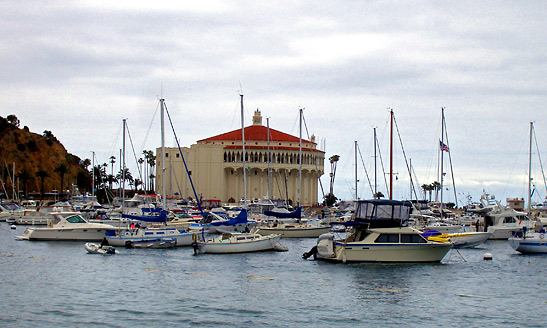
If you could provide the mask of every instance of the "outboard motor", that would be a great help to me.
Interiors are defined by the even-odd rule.
[[[330,258],[334,257],[335,253],[334,252],[334,234],[330,233],[326,233],[319,236],[317,243],[317,257],[322,258]]]

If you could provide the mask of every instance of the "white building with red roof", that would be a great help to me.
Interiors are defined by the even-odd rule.
[[[267,196],[271,199],[288,199],[295,205],[311,206],[318,203],[318,179],[324,172],[324,152],[317,149],[314,135],[308,140],[302,139],[302,186],[301,201],[299,192],[300,178],[300,138],[263,126],[261,113],[257,110],[253,117],[253,124],[244,128],[247,178],[247,199],[263,198]],[[181,149],[198,196],[203,199],[216,199],[224,202],[239,202],[244,196],[242,131],[239,129],[201,140],[189,148]],[[195,198],[179,152],[178,148],[165,148],[166,196],[180,196],[184,198]],[[161,193],[162,169],[161,149],[158,147],[156,165],[156,191]],[[268,148],[271,156],[268,162]],[[270,172],[268,179],[268,167]]]

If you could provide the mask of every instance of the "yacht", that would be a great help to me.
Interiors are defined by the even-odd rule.
[[[57,213],[52,213],[53,219],[47,223],[47,227],[33,228],[27,228],[24,232],[22,236],[17,236],[16,239],[23,240],[71,240],[94,241],[101,241],[105,236],[106,229],[118,229],[111,225],[98,223],[91,223],[87,221],[77,212],[55,212]]]
[[[302,257],[307,258],[312,255],[316,258],[324,260],[344,263],[349,262],[437,262],[441,261],[451,248],[452,244],[431,241],[422,236],[421,231],[407,226],[411,206],[410,202],[392,200],[373,199],[371,200],[358,200],[355,214],[351,221],[343,223],[351,228],[344,239],[335,239],[335,234],[329,233],[319,236],[316,246]]]

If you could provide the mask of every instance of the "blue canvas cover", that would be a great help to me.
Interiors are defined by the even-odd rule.
[[[355,214],[354,216],[348,225],[367,225],[371,228],[402,227],[408,225],[408,221],[410,214],[410,210],[412,206],[411,202],[393,200],[375,199],[371,199],[369,200],[359,200],[357,203]]]
[[[301,214],[302,206],[301,208],[300,206],[295,209],[297,210],[287,213],[283,213],[272,211],[266,211],[263,213],[267,216],[273,216],[279,218],[294,218],[299,219],[301,218]]]
[[[248,222],[247,217],[247,211],[243,208],[240,213],[239,213],[237,217],[230,219],[226,221],[217,222],[213,222],[209,225],[216,226],[230,226],[238,224],[244,224]]]
[[[161,222],[166,223],[167,216],[167,212],[165,210],[161,211],[159,215],[146,215],[140,216],[136,215],[122,214],[122,217],[125,218],[129,219],[142,221],[147,222]]]

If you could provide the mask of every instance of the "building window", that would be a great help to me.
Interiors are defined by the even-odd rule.
[[[168,157],[169,155],[169,153],[165,153],[165,157]]]
[[[180,154],[178,152],[176,155],[176,158],[179,158],[180,156]]]

